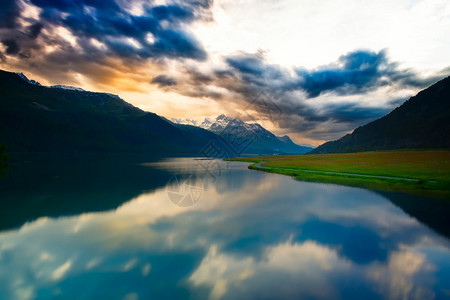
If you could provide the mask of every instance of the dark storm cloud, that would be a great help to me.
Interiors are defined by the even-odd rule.
[[[334,120],[334,121],[352,123],[360,121],[364,121],[368,120],[375,119],[386,114],[391,110],[390,107],[363,107],[358,104],[352,103],[341,103],[337,104],[331,104],[327,105],[326,112],[327,117]]]
[[[289,84],[290,76],[286,70],[279,66],[266,64],[264,60],[263,54],[259,53],[253,54],[244,54],[232,56],[225,59],[227,63],[236,76],[240,78],[246,84],[264,89],[268,87],[273,91],[279,88]]]
[[[279,66],[267,64],[261,54],[242,54],[229,57],[224,59],[230,68],[227,72],[221,71],[225,76],[231,71],[234,75],[248,84],[270,90],[273,94],[288,91],[304,91],[309,99],[328,92],[340,95],[350,95],[359,94],[375,90],[381,86],[397,85],[401,88],[410,87],[423,88],[438,79],[440,77],[420,78],[414,71],[400,69],[397,63],[389,62],[385,50],[377,52],[358,50],[341,56],[337,62],[311,70],[297,68],[294,75],[289,73],[287,69]]]
[[[17,0],[1,0],[0,3],[0,28],[13,28],[17,26],[17,18],[19,17],[21,8],[20,7]]]
[[[160,6],[152,7],[150,11],[153,16],[158,20],[191,20],[194,18],[194,14],[190,11],[181,7],[174,5],[170,5],[166,6]]]
[[[34,24],[29,26],[28,29],[29,36],[33,39],[36,39],[38,37],[42,30],[43,26],[41,23],[36,23]]]
[[[420,77],[415,71],[400,68],[400,64],[390,61],[385,50],[377,52],[362,50],[357,50],[341,56],[336,62],[310,70],[298,68],[293,71],[283,67],[266,63],[263,52],[251,53],[241,53],[223,58],[228,67],[212,71],[199,77],[191,70],[186,70],[184,83],[173,89],[190,96],[197,96],[211,97],[210,91],[204,88],[205,83],[228,91],[228,97],[221,95],[222,101],[231,101],[239,103],[243,107],[248,107],[259,94],[264,93],[272,100],[267,102],[266,112],[273,115],[281,110],[283,114],[273,120],[281,128],[287,128],[310,137],[320,137],[324,139],[338,138],[342,133],[380,117],[386,114],[396,106],[406,100],[405,98],[388,101],[390,99],[380,99],[380,104],[373,103],[365,103],[363,95],[374,92],[383,87],[388,87],[395,91],[410,89],[421,89],[442,78],[442,74],[425,78]],[[316,99],[325,95],[330,98],[343,100],[325,104],[315,105]],[[358,100],[349,101],[347,97],[359,95]]]
[[[410,87],[423,88],[438,79],[438,77],[427,78],[423,79],[411,70],[401,70],[397,64],[389,61],[385,51],[376,52],[359,50],[341,56],[337,62],[311,70],[297,68],[293,76],[283,67],[265,63],[264,58],[261,54],[241,54],[226,58],[226,62],[234,74],[247,84],[267,88],[276,93],[287,91],[304,91],[308,98],[313,98],[325,93],[330,92],[339,95],[351,95],[364,93],[375,90],[381,86],[397,85],[401,88]]]
[[[5,39],[1,40],[1,42],[6,48],[6,54],[16,54],[20,52],[20,48],[17,42],[13,39]]]
[[[251,53],[240,53],[223,58],[224,65],[219,69],[207,70],[209,65],[201,64],[209,57],[201,43],[188,29],[190,24],[199,20],[204,22],[212,20],[210,0],[174,0],[165,5],[156,5],[154,1],[100,0],[0,0],[0,61],[9,67],[32,72],[50,81],[74,83],[74,73],[82,74],[88,82],[98,86],[106,85],[125,90],[137,90],[140,84],[147,85],[152,83],[190,97],[207,97],[224,103],[224,107],[234,107],[227,102],[232,102],[241,108],[248,107],[259,94],[264,93],[272,99],[266,110],[275,114],[281,109],[283,116],[275,120],[278,126],[307,134],[318,133],[323,134],[350,129],[381,116],[393,108],[393,104],[386,105],[385,99],[378,109],[364,102],[364,95],[385,86],[397,91],[407,88],[424,88],[439,77],[422,78],[411,70],[400,68],[399,64],[391,61],[385,51],[376,52],[364,50],[354,51],[341,56],[333,63],[313,69],[298,68],[290,69],[266,62],[263,52]],[[168,60],[182,60],[191,59],[197,61],[186,64],[174,64],[178,67],[176,79],[163,75],[153,77],[151,66],[163,73],[165,66],[173,66]],[[316,105],[316,100],[325,97],[342,99],[341,103]],[[35,6],[39,8],[39,18],[22,13],[26,6]],[[358,104],[343,98],[360,94]],[[137,4],[141,9],[138,14],[134,9]]]
[[[263,63],[261,56],[257,55],[249,54],[241,54],[243,55],[234,56],[226,58],[227,64],[233,68],[241,73],[246,74],[250,74],[256,76],[261,76],[269,67]]]
[[[154,78],[153,78],[151,82],[157,84],[161,87],[169,86],[173,86],[177,84],[177,82],[175,79],[165,75],[160,75]]]
[[[298,86],[305,90],[310,97],[316,97],[324,92],[332,90],[340,94],[352,94],[371,89],[385,83],[380,81],[382,77],[387,75],[391,66],[387,63],[386,54],[382,51],[378,53],[363,51],[357,51],[340,57],[339,61],[340,65],[336,67],[323,67],[317,70],[310,71],[306,70],[297,70],[297,73],[301,79]]]
[[[151,1],[141,3],[116,0],[30,0],[30,4],[41,9],[38,19],[23,18],[19,1],[4,0],[0,5],[0,27],[9,27],[9,30],[0,31],[0,39],[6,48],[5,54],[30,58],[30,63],[38,64],[45,60],[51,59],[51,55],[47,55],[42,51],[35,51],[50,46],[68,59],[89,55],[90,59],[83,63],[89,64],[93,60],[99,60],[103,57],[115,57],[123,60],[125,65],[129,59],[137,60],[152,60],[157,61],[163,58],[205,60],[208,56],[200,42],[186,29],[186,25],[198,19],[207,19],[209,15],[208,9],[211,3],[207,1],[174,1],[167,5],[153,5]],[[55,34],[55,28],[64,27],[76,38],[77,47],[68,48],[66,40]],[[140,3],[144,13],[137,15],[130,12],[131,6]],[[25,20],[33,25],[24,26],[20,20]],[[95,49],[93,43],[104,46]],[[31,61],[35,57],[40,57],[35,61]],[[44,34],[42,28],[48,29]]]
[[[323,93],[330,91],[340,95],[348,95],[366,92],[384,86],[392,84],[398,84],[404,87],[424,87],[438,78],[426,79],[421,79],[413,72],[409,70],[399,70],[398,64],[394,63],[388,61],[385,51],[376,52],[360,50],[346,54],[340,57],[336,66],[331,65],[321,67],[315,70],[296,69],[296,72],[300,79],[298,83],[294,88],[301,88],[306,91],[309,97],[316,97]]]
[[[176,58],[180,57],[191,58],[199,60],[204,60],[207,56],[206,52],[202,49],[200,43],[193,38],[193,37],[186,33],[174,30],[163,30],[157,33],[159,38],[157,41],[149,50],[149,51],[145,53],[149,56],[166,56]]]

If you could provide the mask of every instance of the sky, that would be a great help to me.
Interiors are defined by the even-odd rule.
[[[326,141],[336,139],[358,127],[384,115],[421,90],[450,74],[450,0],[400,0],[396,1],[336,0],[184,0],[135,0],[1,0],[0,5],[0,69],[19,72],[45,85],[61,84],[81,87],[87,90],[113,93],[136,106],[168,118],[194,119],[201,122],[205,117],[215,117],[221,114],[251,122],[257,122],[278,135],[288,134],[296,143],[316,146]]]

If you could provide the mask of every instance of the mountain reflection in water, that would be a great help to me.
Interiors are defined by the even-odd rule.
[[[63,157],[50,161],[37,157],[27,162],[15,160],[7,178],[0,181],[2,204],[0,238],[0,299],[66,298],[83,299],[170,299],[197,298],[230,299],[291,298],[314,299],[356,298],[373,299],[436,299],[449,297],[450,277],[450,244],[447,224],[444,217],[450,212],[449,205],[442,201],[333,185],[298,182],[287,176],[250,171],[245,163],[229,163],[213,180],[204,178],[198,160],[188,158],[158,159],[90,156],[74,158]],[[188,177],[195,170],[194,183],[202,187],[201,199],[194,205],[185,208],[174,205],[169,198],[167,184],[175,174],[182,180]],[[427,200],[427,209],[419,208]]]

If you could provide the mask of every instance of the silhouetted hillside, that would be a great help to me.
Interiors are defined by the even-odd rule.
[[[64,88],[50,88],[28,82],[15,73],[0,71],[0,144],[6,144],[8,151],[73,152],[77,151],[94,152],[140,152],[171,155],[197,154],[213,135],[208,131],[201,129],[194,131],[185,130],[178,128],[167,122],[156,114],[143,111],[114,95],[103,93],[86,92],[81,90]]]
[[[336,141],[328,142],[311,151],[310,154],[355,152],[377,150],[405,149],[418,148],[450,148],[450,76],[423,90],[387,115],[366,125],[358,128],[351,134],[349,134]]]

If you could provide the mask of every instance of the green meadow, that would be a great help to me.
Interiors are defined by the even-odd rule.
[[[230,159],[236,161],[254,162],[248,167],[252,169],[293,176],[299,180],[306,181],[338,184],[387,191],[396,191],[435,197],[450,199],[450,151],[440,150],[433,151],[402,151],[368,152],[341,154],[327,154],[305,155],[249,157]]]

